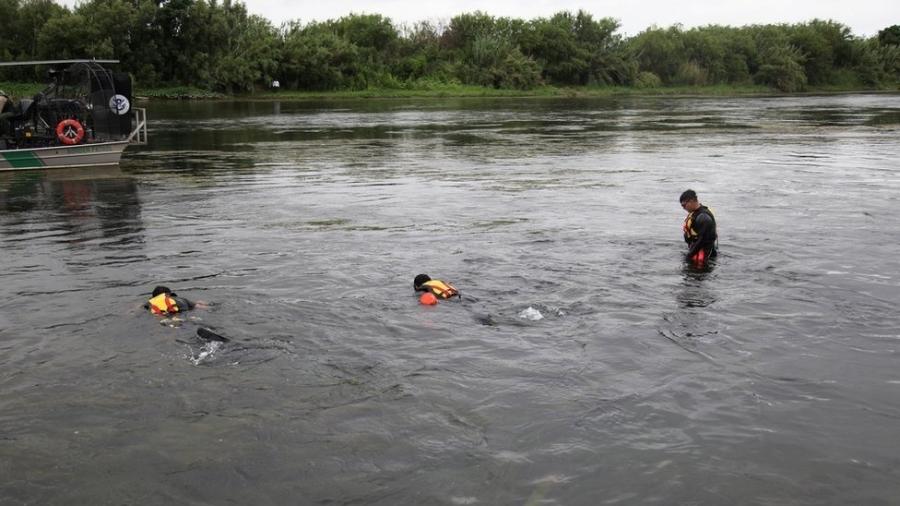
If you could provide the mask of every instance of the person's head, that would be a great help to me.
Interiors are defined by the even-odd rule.
[[[688,212],[692,212],[698,209],[700,206],[696,192],[694,190],[688,189],[682,193],[679,199],[682,208]]]
[[[170,289],[168,287],[164,286],[158,286],[156,287],[155,287],[152,293],[152,297],[155,297],[161,294],[163,294],[174,295]]]
[[[426,289],[421,286],[424,284],[432,279],[426,274],[418,274],[414,279],[414,291],[418,291]]]

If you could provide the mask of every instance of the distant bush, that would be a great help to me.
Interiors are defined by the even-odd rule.
[[[708,84],[708,71],[700,66],[698,63],[692,61],[680,64],[678,71],[673,81],[678,84],[697,86],[704,86]]]
[[[807,84],[807,80],[803,65],[805,59],[799,49],[793,46],[785,45],[768,47],[761,56],[761,63],[756,76],[756,83],[765,84],[785,92],[794,92],[804,90]]]
[[[647,71],[639,72],[634,82],[635,87],[640,89],[657,88],[662,86],[662,81],[657,75],[652,72]]]

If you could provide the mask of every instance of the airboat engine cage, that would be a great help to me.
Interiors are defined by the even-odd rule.
[[[112,70],[104,65],[118,62],[118,60],[52,60],[0,63],[0,67],[11,66],[48,66],[49,84],[33,97],[21,99],[12,105],[6,96],[0,98],[0,135],[0,170],[25,168],[85,166],[93,164],[104,165],[118,163],[122,152],[128,144],[145,144],[148,138],[146,109],[132,107],[132,88],[129,74]]]

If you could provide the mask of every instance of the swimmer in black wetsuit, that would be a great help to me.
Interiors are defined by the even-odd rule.
[[[173,292],[168,287],[162,286],[157,286],[153,291],[149,300],[144,304],[144,308],[150,310],[154,315],[163,316],[171,316],[196,308],[204,308],[208,305],[203,302],[195,302],[179,296]],[[199,327],[196,332],[199,337],[208,341],[217,341],[228,342],[229,339],[214,332],[207,328]]]
[[[717,231],[715,217],[709,208],[699,203],[696,192],[689,189],[682,193],[679,200],[683,209],[688,212],[683,227],[684,238],[689,248],[685,258],[690,262],[703,266],[709,260],[717,256]]]
[[[178,296],[167,287],[163,286],[157,286],[153,291],[151,297],[143,307],[150,310],[154,315],[171,315],[193,309],[197,304],[187,299]]]

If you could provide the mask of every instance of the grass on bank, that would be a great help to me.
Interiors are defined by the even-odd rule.
[[[362,90],[323,91],[266,91],[242,96],[253,99],[283,99],[292,100],[343,98],[404,98],[433,97],[437,98],[452,97],[599,97],[630,95],[694,94],[711,95],[731,95],[773,93],[770,88],[763,86],[727,86],[655,88],[642,89],[627,87],[565,87],[543,86],[528,90],[503,89],[466,85],[448,85],[444,86],[417,89],[373,88]]]
[[[134,90],[134,96],[155,99],[219,99],[230,98],[229,96],[221,93],[213,92],[194,87],[184,86],[175,86],[173,87],[145,88],[138,88]],[[27,83],[0,81],[0,90],[15,99],[22,98],[29,98],[42,91],[48,86],[44,83]]]
[[[569,87],[542,86],[529,90],[501,89],[459,84],[445,84],[409,89],[387,88],[372,88],[363,90],[313,91],[263,91],[247,94],[228,95],[187,86],[148,88],[136,87],[134,95],[141,98],[177,100],[181,99],[200,100],[230,99],[234,98],[256,100],[307,100],[373,98],[389,98],[522,97],[555,97],[568,98],[591,97],[636,96],[728,96],[779,95],[786,94],[770,87],[759,85],[668,86],[645,88],[619,86]],[[45,88],[46,84],[30,83],[0,82],[0,89],[13,98],[31,97]],[[808,87],[804,93],[838,93],[888,91],[900,91],[897,86],[886,88],[864,88],[857,85],[846,84],[828,86]]]
[[[9,82],[5,81],[0,81],[0,91],[14,99],[25,98],[25,97],[29,98],[41,91],[46,87],[46,84]]]

